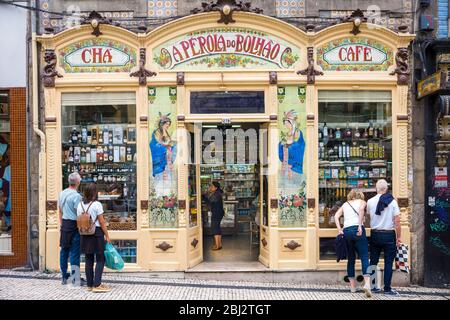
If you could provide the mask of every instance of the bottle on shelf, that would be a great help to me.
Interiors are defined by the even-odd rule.
[[[335,139],[338,140],[342,138],[342,133],[339,127],[338,126],[335,132]]]
[[[349,125],[348,121],[346,127],[344,134],[344,137],[347,138],[351,138],[352,136],[352,130],[349,126]]]
[[[379,129],[378,134],[378,136],[381,140],[384,136],[383,129],[383,126],[380,126]]]
[[[73,147],[71,147],[73,146],[69,147],[69,152],[68,161],[69,163],[73,163],[74,161]]]
[[[374,130],[373,125],[371,120],[369,123],[368,134],[368,138],[370,138],[370,139],[374,137]]]
[[[358,126],[358,124],[357,124],[354,131],[353,132],[353,138],[356,140],[358,140],[361,136]]]
[[[324,139],[328,138],[328,128],[326,123],[325,121],[322,129],[322,135]]]
[[[367,139],[369,137],[367,128],[364,128],[363,135],[362,133],[362,138]]]
[[[82,127],[81,134],[81,143],[86,144],[88,143],[88,138],[87,129],[86,127]]]
[[[78,142],[78,133],[76,127],[73,127],[71,134],[71,140],[72,144],[77,144]]]

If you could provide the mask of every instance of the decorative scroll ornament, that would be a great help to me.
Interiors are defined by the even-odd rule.
[[[142,87],[147,85],[147,77],[155,76],[158,74],[156,73],[145,69],[146,59],[146,49],[144,48],[140,48],[140,53],[139,68],[137,71],[130,73],[130,77],[139,77],[139,83]]]
[[[97,37],[103,33],[100,30],[100,24],[112,24],[112,20],[102,17],[98,12],[94,11],[91,11],[87,17],[83,17],[81,24],[90,24],[93,29],[93,31],[91,34],[96,36]]]
[[[43,82],[44,87],[54,87],[55,85],[55,76],[60,77],[58,78],[64,77],[56,70],[57,58],[54,50],[50,49],[46,49],[44,55],[44,61],[47,63],[45,64],[42,76]]]
[[[299,244],[299,243],[293,240],[290,241],[290,242],[283,246],[285,247],[291,249],[289,250],[294,250],[302,245]]]
[[[194,238],[191,243],[191,244],[195,249],[199,241],[195,238]]]
[[[398,48],[395,59],[396,63],[396,67],[394,71],[389,74],[393,75],[397,74],[397,84],[400,85],[406,85],[408,84],[409,76],[410,72],[408,62],[408,49],[404,47],[402,48]]]
[[[259,8],[251,8],[251,3],[247,2],[232,0],[217,0],[217,2],[212,1],[208,3],[206,2],[202,2],[202,9],[196,8],[190,11],[194,14],[202,12],[206,12],[219,11],[220,13],[220,18],[216,23],[222,23],[227,24],[236,22],[235,21],[232,16],[234,11],[250,12],[259,13],[257,14],[263,13],[263,10]]]
[[[361,32],[360,29],[359,29],[362,22],[366,22],[368,20],[367,19],[362,11],[363,10],[358,9],[354,11],[353,11],[350,16],[346,17],[341,20],[344,22],[353,22],[353,29],[349,32],[356,36],[358,34]]]
[[[261,243],[262,243],[265,248],[267,245],[268,244],[266,239],[264,237],[261,241]]]
[[[163,242],[157,245],[156,248],[158,248],[164,251],[166,251],[171,248],[173,248],[173,246],[168,243],[164,241]]]
[[[323,72],[315,69],[314,64],[314,48],[312,47],[308,47],[307,49],[307,53],[308,65],[306,69],[298,71],[297,74],[306,75],[307,77],[307,84],[314,84],[315,82],[315,76],[322,75],[323,75]]]

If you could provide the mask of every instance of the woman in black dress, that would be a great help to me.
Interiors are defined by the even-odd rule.
[[[211,212],[211,224],[212,234],[214,235],[215,245],[211,250],[219,250],[222,248],[222,244],[221,227],[220,228],[221,221],[224,215],[223,200],[222,196],[223,192],[220,185],[217,181],[213,181],[209,189],[209,193],[206,197],[207,201],[209,204]]]

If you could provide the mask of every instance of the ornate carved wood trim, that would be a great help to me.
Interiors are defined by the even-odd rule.
[[[83,17],[81,24],[90,24],[93,29],[93,31],[91,34],[97,37],[103,34],[100,30],[100,25],[103,24],[112,24],[112,20],[110,19],[105,18],[99,14],[99,13],[94,10],[94,11],[90,12],[88,16],[87,17]]]
[[[185,210],[186,208],[186,200],[178,200],[178,208],[181,210]]]
[[[294,250],[302,245],[299,244],[299,243],[294,240],[291,240],[290,242],[283,246],[285,247],[291,249],[289,250]]]
[[[236,0],[218,0],[214,3],[212,1],[208,3],[206,2],[202,2],[202,8],[196,8],[190,11],[193,14],[204,12],[209,12],[216,11],[220,12],[220,18],[216,23],[222,23],[227,24],[236,22],[235,21],[232,16],[235,11],[249,12],[258,13],[258,14],[263,13],[263,10],[259,8],[251,8],[251,3],[247,2],[239,1],[237,4]]]
[[[315,76],[322,75],[324,75],[322,71],[315,70],[314,63],[314,47],[308,47],[307,49],[307,53],[308,65],[306,69],[298,71],[297,74],[304,75],[308,76],[307,77],[307,84],[314,84],[315,82]]]
[[[265,246],[266,248],[267,244],[268,244],[266,239],[264,237],[263,239],[262,237],[261,242],[264,248]]]
[[[308,198],[307,201],[308,208],[314,209],[315,207],[315,198]]]
[[[278,118],[279,117],[275,114],[271,114],[269,117],[270,120],[272,121],[276,121]]]
[[[146,69],[145,70],[146,58],[146,48],[140,48],[140,53],[139,68],[137,71],[133,72],[130,73],[130,77],[138,77],[139,79],[139,85],[144,86],[148,85],[147,84],[147,77],[156,76],[157,74],[156,72],[150,71]]]
[[[48,200],[47,202],[46,200],[46,210],[56,211],[57,209],[57,201],[52,200]]]
[[[269,73],[269,84],[274,85],[276,85],[278,82],[277,76],[277,72],[276,71],[272,71],[270,72]]]
[[[57,118],[54,116],[47,116],[49,117],[45,117],[45,122],[48,123],[55,123],[57,122]]]
[[[194,238],[191,243],[191,244],[195,249],[196,247],[199,242],[196,238]]]
[[[149,201],[147,200],[141,200],[140,205],[141,205],[141,209],[144,210],[148,210],[149,206]]]
[[[277,209],[278,207],[278,199],[270,199],[270,208],[273,209]]]
[[[343,22],[353,22],[353,29],[349,32],[355,35],[355,36],[361,32],[359,28],[360,28],[360,24],[367,21],[367,19],[364,15],[363,11],[358,8],[354,11],[348,16],[342,19]]]
[[[313,114],[307,114],[307,118],[306,116],[307,120],[314,120],[315,119],[315,115]]]
[[[43,83],[44,87],[55,87],[55,76],[60,78],[63,77],[56,69],[57,59],[57,57],[54,50],[52,49],[46,49],[44,53],[44,60],[46,64],[43,69],[44,69],[42,75]]]
[[[400,121],[407,121],[408,119],[408,115],[402,114],[398,114],[397,116],[397,120]]]
[[[174,247],[165,241],[163,241],[163,242],[157,245],[156,248],[161,249],[161,250],[166,251],[171,248],[172,248]]]
[[[183,115],[178,115],[177,117],[177,121],[185,121],[185,116]]]
[[[408,62],[408,55],[409,57],[408,49],[405,47],[401,47],[403,48],[398,48],[398,50],[395,57],[396,65],[396,69],[389,74],[393,75],[397,74],[397,84],[400,85],[408,85],[410,72]]]
[[[185,73],[183,72],[177,72],[176,79],[176,81],[177,85],[185,85]]]
[[[140,122],[147,122],[148,120],[148,116],[144,115],[143,115],[141,116],[140,117]]]
[[[399,207],[404,208],[408,207],[409,203],[409,199],[407,198],[398,198],[397,200]]]

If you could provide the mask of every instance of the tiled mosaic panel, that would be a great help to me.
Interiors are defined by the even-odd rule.
[[[279,17],[305,16],[305,1],[307,0],[278,0],[280,1],[276,1],[276,15]]]
[[[164,18],[165,17],[169,17],[176,16],[177,14],[177,0],[150,0],[147,2],[148,6],[148,16],[153,18],[158,17]]]

